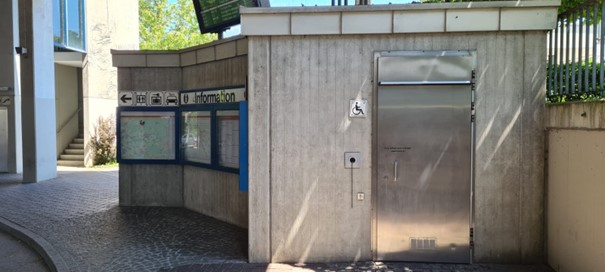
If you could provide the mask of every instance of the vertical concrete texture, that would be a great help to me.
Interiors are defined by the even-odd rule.
[[[20,34],[20,45],[28,50],[28,56],[21,55],[21,78],[23,137],[23,152],[24,182],[36,182],[56,177],[56,123],[55,114],[48,114],[55,112],[55,101],[52,24],[52,1],[36,0],[19,0]]]
[[[369,111],[367,119],[349,119],[347,113],[349,99],[364,98],[373,103],[373,52],[391,50],[477,50],[476,133],[474,203],[475,247],[474,262],[522,263],[541,262],[543,255],[543,161],[540,157],[543,151],[543,125],[544,67],[545,33],[541,31],[518,32],[385,35],[249,37],[250,101],[250,262],[295,262],[368,260],[372,258],[371,250],[372,122],[373,111]],[[363,156],[363,166],[352,174],[343,167],[343,154],[347,151],[360,151]],[[365,192],[368,197],[351,208],[351,188],[355,192]]]
[[[605,224],[605,197],[605,152],[605,130],[583,130],[555,129],[549,131],[548,158],[547,211],[547,228],[548,264],[557,272],[576,271],[605,271],[605,246],[605,234],[602,229]]]
[[[183,67],[183,90],[198,88],[212,88],[221,87],[240,86],[246,84],[247,68],[247,56],[240,56],[231,58],[189,66]]]
[[[93,163],[88,142],[99,117],[110,117],[115,115],[115,108],[117,104],[117,69],[112,66],[111,49],[138,49],[139,40],[138,31],[138,1],[103,0],[99,1],[86,1],[86,47],[87,54],[84,61],[83,72],[83,105],[85,152],[85,163],[88,167]]]
[[[56,96],[55,100],[56,114],[56,135],[57,139],[56,146],[57,154],[61,153],[78,134],[78,72],[79,72],[77,68],[55,64],[55,88]]]
[[[22,154],[21,113],[21,97],[19,72],[17,68],[20,62],[19,56],[15,52],[15,47],[19,45],[18,0],[12,0],[3,2],[3,7],[0,11],[0,33],[5,33],[0,41],[0,63],[2,63],[2,71],[0,74],[0,86],[10,88],[6,91],[0,91],[0,96],[8,96],[12,98],[12,104],[7,107],[8,119],[8,146],[1,152],[6,152],[7,159],[6,164],[8,172],[13,173],[21,173],[22,169]]]
[[[250,76],[248,88],[249,110],[249,226],[249,243],[248,260],[252,263],[264,263],[271,262],[271,191],[270,186],[271,182],[271,146],[270,122],[271,114],[271,98],[270,94],[271,86],[271,57],[271,37],[251,37],[248,44],[248,72]]]
[[[119,192],[119,204],[125,206],[162,206],[183,207],[183,167],[180,165],[158,164],[120,164],[119,177],[120,185]],[[117,79],[117,90],[177,90],[181,89],[181,68],[120,68],[119,75]]]
[[[126,164],[121,164],[119,171],[119,204],[122,206],[150,206],[179,207],[183,207],[183,173],[181,165],[174,165],[164,164],[160,165],[146,164],[138,164],[134,165]]]
[[[192,166],[184,165],[183,176],[184,207],[192,210],[244,228],[248,228],[248,193],[239,191],[239,175],[231,173],[218,171]]]

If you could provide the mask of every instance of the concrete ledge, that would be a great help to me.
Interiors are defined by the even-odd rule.
[[[43,259],[51,271],[55,272],[70,271],[62,256],[60,254],[50,243],[40,236],[21,226],[7,219],[0,217],[0,230],[1,230],[22,241],[36,251]]]
[[[546,104],[545,127],[548,129],[577,129],[600,130],[605,130],[605,101],[598,101],[594,102],[582,102],[558,104]]]
[[[182,67],[195,65],[214,61],[243,55],[247,55],[248,49],[247,37],[239,36],[234,37],[213,42],[180,50],[111,50],[113,63],[113,67]]]
[[[242,26],[242,35],[251,36],[297,35],[320,35],[406,33],[459,32],[498,31],[548,30],[556,27],[557,9],[560,4],[559,0],[540,0],[536,1],[507,1],[419,4],[319,7],[253,8],[240,7]]]

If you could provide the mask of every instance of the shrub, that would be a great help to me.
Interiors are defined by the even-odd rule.
[[[115,122],[113,116],[108,117],[110,118],[99,117],[96,124],[94,126],[94,130],[89,142],[89,145],[92,149],[94,155],[93,159],[94,165],[106,164],[111,163],[116,161],[116,129]]]

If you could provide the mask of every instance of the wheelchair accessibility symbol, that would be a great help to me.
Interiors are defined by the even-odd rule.
[[[367,100],[363,99],[359,99],[361,100],[350,100],[350,106],[349,117],[366,117],[367,113]]]

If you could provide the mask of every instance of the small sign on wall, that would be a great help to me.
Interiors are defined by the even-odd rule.
[[[0,105],[3,106],[10,106],[12,101],[12,97],[8,96],[0,96]]]
[[[179,92],[177,91],[121,91],[118,96],[118,100],[119,106],[142,106],[146,107],[171,106],[179,106]]]
[[[358,118],[363,118],[367,117],[367,100],[365,99],[351,99],[350,102],[349,113],[349,117]]]

